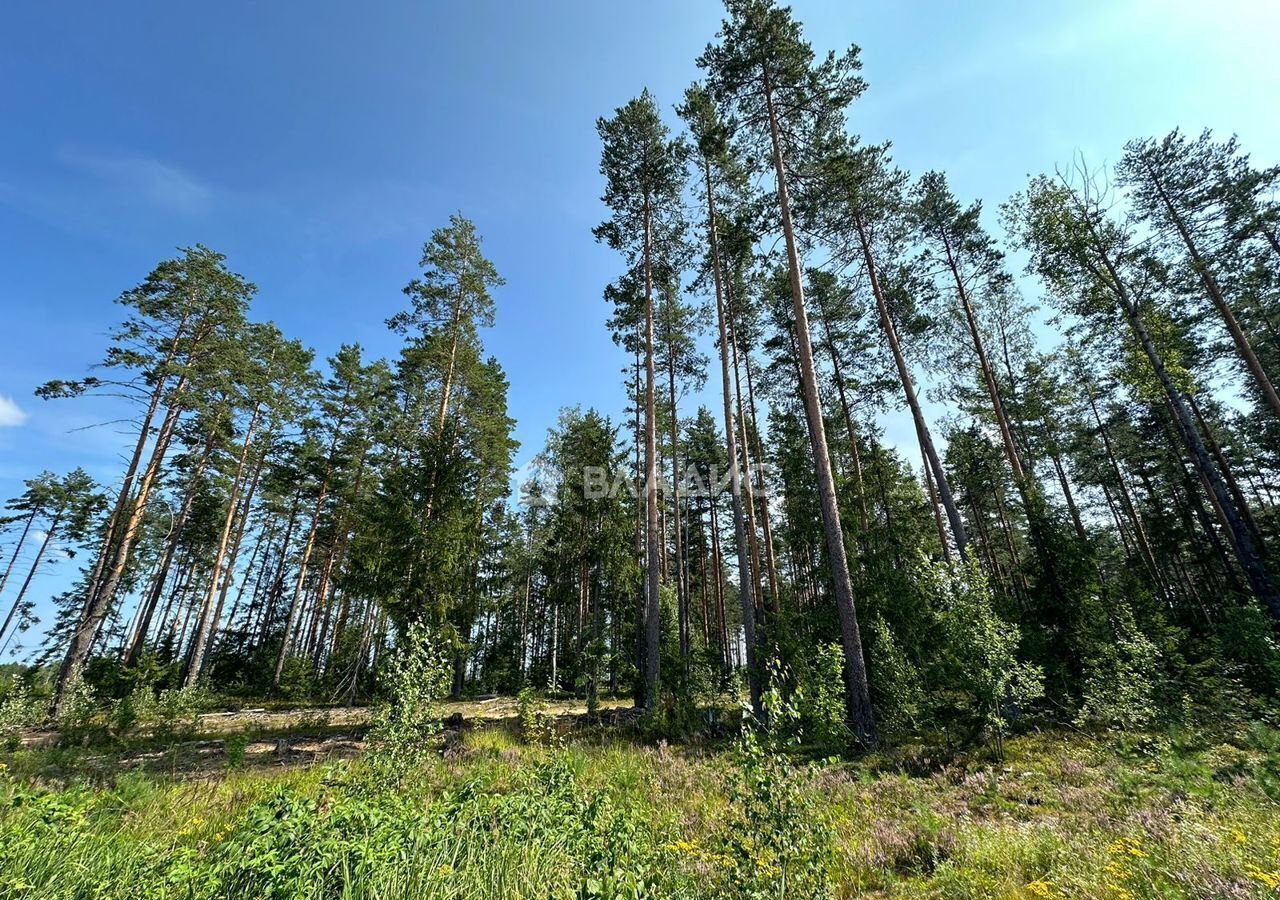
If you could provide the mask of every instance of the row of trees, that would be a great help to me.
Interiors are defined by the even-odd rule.
[[[87,669],[150,671],[259,694],[289,688],[350,699],[365,686],[380,648],[409,622],[423,621],[450,645],[455,690],[513,691],[530,684],[595,696],[629,691],[650,711],[687,706],[702,689],[733,689],[742,675],[757,715],[768,678],[802,682],[810,702],[832,699],[852,737],[870,748],[886,733],[963,721],[996,728],[1034,703],[1053,716],[1136,722],[1208,691],[1280,689],[1276,563],[1280,414],[1273,377],[1280,364],[1280,168],[1258,168],[1232,139],[1179,134],[1129,144],[1113,173],[1073,168],[1037,178],[1001,207],[1002,243],[978,204],[955,197],[941,172],[912,176],[848,130],[847,111],[865,89],[857,51],[817,56],[790,11],[767,0],[729,0],[722,30],[697,61],[704,74],[674,108],[684,132],[676,136],[648,91],[598,121],[606,218],[594,235],[621,255],[622,273],[604,292],[631,406],[617,419],[571,407],[551,430],[518,507],[506,501],[513,444],[501,368],[483,354],[478,329],[492,323],[498,277],[470,223],[457,217],[428,241],[407,309],[388,323],[405,341],[395,361],[364,361],[358,347],[343,347],[319,374],[307,350],[247,316],[254,288],[203,247],[166,262],[121,299],[129,313],[94,377],[45,385],[45,397],[108,393],[136,404],[136,445],[119,483],[97,488],[81,473],[36,479],[13,506],[12,533],[85,547],[85,564],[47,641],[63,696]],[[879,423],[888,409],[910,414],[916,446],[889,447]],[[29,608],[29,575],[9,613],[18,627]],[[709,383],[716,410],[691,404]],[[1026,286],[1044,293],[1045,309],[1023,297]],[[1020,280],[1006,251],[1026,261]]]
[[[1273,693],[1277,682],[1276,488],[1280,418],[1272,375],[1278,368],[1280,169],[1256,167],[1233,139],[1180,134],[1130,143],[1113,173],[1074,167],[1035,179],[1000,209],[1004,232],[1047,299],[1056,334],[1043,325],[978,203],[956,199],[941,172],[913,177],[894,165],[889,145],[867,145],[848,131],[846,112],[865,89],[857,50],[817,57],[790,11],[766,0],[728,0],[722,31],[697,61],[704,74],[675,108],[685,132],[675,136],[647,90],[598,123],[608,218],[594,233],[622,256],[623,274],[605,291],[614,339],[634,360],[623,375],[633,405],[620,427],[592,411],[567,413],[546,450],[555,499],[525,513],[513,540],[522,573],[482,623],[488,648],[476,672],[492,688],[547,677],[564,689],[635,676],[638,702],[649,707],[690,689],[690,672],[744,671],[758,713],[767,660],[780,659],[794,672],[815,672],[822,646],[839,644],[845,718],[861,744],[874,747],[881,729],[941,720],[964,707],[1001,721],[1041,691],[1054,714],[1132,720],[1218,679]],[[639,490],[582,502],[581,466],[629,467]],[[886,448],[878,421],[890,408],[909,412],[919,447]],[[724,403],[716,412],[681,405],[711,377]],[[731,474],[722,494],[677,489],[717,470]],[[699,334],[713,336],[715,362],[700,352]]]
[[[35,527],[44,529],[42,541],[4,624],[8,634],[29,624],[31,580],[52,541],[85,560],[75,585],[58,599],[59,617],[45,635],[46,657],[59,662],[54,705],[97,666],[96,681],[127,671],[132,679],[161,677],[191,685],[209,677],[225,688],[260,694],[289,689],[353,698],[393,626],[424,619],[454,645],[460,673],[466,637],[482,593],[514,451],[503,371],[483,350],[478,329],[493,322],[492,288],[501,283],[471,222],[455,216],[424,247],[421,276],[405,287],[411,305],[387,324],[405,340],[396,360],[364,360],[360,347],[346,344],[318,371],[304,346],[248,316],[255,288],[207,247],[193,247],[158,265],[141,284],[119,297],[128,314],[91,377],[50,382],[37,392],[46,399],[104,395],[129,404],[135,443],[119,483],[97,487],[80,469],[63,479],[42,474],[10,506],[20,531],[5,576],[6,584]]]

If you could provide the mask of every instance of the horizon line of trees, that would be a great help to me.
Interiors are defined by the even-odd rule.
[[[470,222],[456,216],[427,243],[408,309],[387,323],[406,340],[397,360],[364,362],[358,347],[343,347],[318,374],[309,351],[246,315],[253,287],[202,246],[166,262],[120,299],[129,312],[95,376],[43,386],[42,397],[103,393],[131,398],[138,408],[136,448],[114,494],[78,474],[38,477],[10,505],[19,548],[41,529],[89,551],[46,644],[61,698],[83,673],[100,681],[150,667],[192,685],[205,678],[229,690],[352,699],[371,688],[377,655],[410,621],[428,623],[449,649],[455,695],[543,686],[588,697],[629,692],[650,712],[684,717],[707,692],[744,686],[758,717],[768,688],[800,688],[812,718],[867,747],[915,728],[1000,729],[1022,715],[1135,724],[1193,701],[1219,706],[1238,693],[1273,699],[1280,687],[1277,490],[1280,486],[1280,167],[1258,167],[1233,138],[1180,133],[1131,141],[1112,172],[1074,165],[1036,178],[999,208],[1003,240],[985,223],[981,201],[957,198],[940,171],[913,176],[849,130],[848,111],[866,89],[857,49],[817,56],[790,10],[769,0],[726,0],[726,17],[675,112],[684,131],[675,135],[648,90],[597,122],[607,218],[593,233],[622,258],[620,277],[603,290],[630,406],[617,417],[569,406],[549,433],[520,508],[507,502],[513,445],[503,370],[483,353],[477,328],[493,323],[496,274]],[[659,489],[688,470],[731,473],[724,495]],[[910,414],[916,447],[888,447],[877,421],[890,408]],[[638,491],[588,491],[588,469],[631,470]],[[4,629],[22,626],[30,608],[24,585]],[[720,403],[689,409],[709,381]],[[1057,332],[1054,348],[1037,332],[1044,311]],[[1023,296],[1022,285],[1038,284],[1045,307]],[[1020,282],[1009,252],[1027,260]]]
[[[493,323],[492,287],[502,284],[471,222],[456,215],[424,245],[420,275],[404,288],[410,305],[387,322],[405,341],[396,359],[367,360],[358,344],[345,344],[319,369],[311,351],[249,315],[255,286],[228,268],[224,256],[203,246],[183,249],[118,299],[127,312],[91,376],[51,381],[36,392],[47,399],[97,395],[131,405],[134,447],[114,492],[95,484],[81,469],[62,479],[44,472],[9,504],[18,533],[0,591],[38,527],[44,534],[25,581],[10,605],[0,642],[33,624],[29,585],[56,534],[64,554],[82,558],[77,580],[56,602],[57,618],[46,631],[38,661],[57,664],[51,708],[64,706],[82,679],[118,692],[133,683],[215,684],[230,692],[352,699],[368,685],[378,655],[396,628],[418,620],[434,627],[463,671],[465,636],[485,591],[495,531],[503,521],[514,443],[503,370],[482,348],[478,328]]]
[[[690,691],[691,673],[743,671],[757,716],[770,671],[793,671],[793,684],[816,678],[823,647],[837,646],[845,723],[862,746],[875,747],[881,729],[940,722],[962,707],[990,726],[1033,702],[1052,714],[1124,721],[1143,718],[1215,683],[1273,695],[1280,684],[1276,637],[1280,606],[1274,559],[1280,407],[1275,388],[1280,318],[1280,167],[1257,167],[1234,139],[1180,133],[1129,142],[1114,172],[1091,171],[1083,160],[1030,183],[999,209],[1005,244],[986,228],[980,202],[957,199],[940,171],[913,177],[894,164],[888,144],[868,145],[848,130],[847,111],[865,90],[858,49],[817,56],[790,10],[768,0],[726,0],[726,20],[697,62],[703,74],[674,109],[684,130],[675,135],[648,90],[598,121],[608,217],[594,235],[619,253],[625,268],[605,292],[614,339],[634,360],[624,371],[629,437],[593,411],[570,413],[553,434],[553,447],[588,435],[628,453],[642,491],[636,502],[526,522],[527,545],[568,546],[564,533],[592,534],[589,523],[631,517],[635,645],[613,644],[634,670],[637,703],[665,709]],[[589,670],[598,633],[592,597],[626,582],[586,557],[570,577],[543,569],[552,620],[569,623],[551,648],[572,648]],[[732,491],[718,501],[657,489],[689,465],[733,467]],[[1050,350],[1035,329],[1040,307],[1024,298],[1006,253],[1025,255],[1027,281],[1039,282],[1061,342]],[[920,453],[885,447],[876,415],[893,407],[910,413]],[[719,384],[723,410],[681,408],[711,377]],[[579,598],[577,614],[561,617],[557,586]],[[759,483],[753,461],[770,462],[776,483]],[[698,336],[711,332],[715,362],[701,352]],[[922,398],[948,410],[931,421]],[[626,613],[621,596],[605,612]]]

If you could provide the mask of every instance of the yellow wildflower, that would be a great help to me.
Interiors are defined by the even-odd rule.
[[[1037,897],[1047,898],[1053,896],[1053,891],[1050,883],[1041,879],[1037,879],[1027,884],[1026,889],[1033,895]]]
[[[1251,878],[1263,884],[1270,889],[1280,888],[1280,872],[1266,872],[1253,867],[1246,869],[1246,874]]]
[[[454,870],[450,864],[443,864],[436,868],[436,876],[445,877],[453,874]]]
[[[222,841],[224,837],[224,833],[220,831],[214,834],[213,840],[217,841]]]
[[[1139,858],[1144,858],[1149,855],[1142,849],[1138,840],[1126,836],[1112,842],[1107,848],[1107,852],[1114,855],[1127,855]]]
[[[1231,839],[1234,843],[1243,844],[1247,842],[1247,836],[1243,831],[1237,828],[1232,828],[1230,834]]]

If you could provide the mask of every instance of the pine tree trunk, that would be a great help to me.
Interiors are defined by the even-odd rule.
[[[145,599],[133,637],[123,659],[123,666],[131,667],[136,664],[145,645],[145,638],[149,631],[155,611],[159,603],[167,577],[198,492],[200,479],[212,454],[214,443],[214,433],[211,429],[201,456],[189,481],[181,509],[171,528],[172,532],[150,591]]]
[[[245,628],[241,635],[242,649],[247,649],[245,639],[248,635],[248,625],[252,618],[253,597],[256,597],[265,573],[265,566],[258,564],[264,546],[269,547],[274,531],[275,523],[273,521],[270,529],[260,529],[235,598],[227,617],[228,631],[234,631],[236,616],[240,608],[250,581],[254,581],[254,590],[250,597],[250,606],[245,615]],[[256,578],[254,575],[255,567],[257,571]]]
[[[850,457],[857,489],[861,532],[865,535],[869,529],[869,513],[866,501],[865,490],[860,455],[858,450],[856,432],[846,391],[843,373],[832,335],[826,311],[820,306],[818,311],[820,323],[823,329],[824,342],[832,367],[832,373],[845,424],[847,440],[850,448]]]
[[[217,624],[213,608],[222,584],[231,580],[234,563],[234,557],[224,576],[223,567],[240,499],[239,494],[246,465],[262,406],[261,401],[254,406],[242,445],[227,502],[227,507],[213,564],[210,582],[197,623],[197,631],[193,638],[191,654],[183,685],[190,687],[198,681],[201,673],[207,648]],[[221,591],[221,597],[225,599],[225,591]],[[219,599],[218,604],[220,613],[221,603]]]
[[[739,446],[744,474],[742,485],[744,496],[745,523],[752,578],[750,584],[754,606],[759,617],[765,608],[765,597],[762,579],[762,555],[759,543],[756,513],[757,509],[754,486],[750,436],[747,429],[747,419],[741,386],[739,359],[736,334],[736,325],[730,316],[729,346],[730,345],[737,417]]]
[[[24,546],[29,533],[38,512],[34,508],[27,517],[21,534],[8,563],[5,571],[2,577],[0,577],[0,593],[2,593],[13,570],[20,553]]]
[[[1180,390],[1173,382],[1128,290],[1103,242],[1099,240],[1090,223],[1090,230],[1094,248],[1109,277],[1110,286],[1126,318],[1164,391],[1174,417],[1174,424],[1179,437],[1206,486],[1208,494],[1218,507],[1226,521],[1234,555],[1255,595],[1267,606],[1273,617],[1280,619],[1280,596],[1244,522],[1231,499],[1221,474],[1215,467],[1203,442],[1195,428],[1191,414]]]
[[[727,313],[719,243],[716,206],[709,162],[703,162],[707,198],[708,228],[718,327],[724,426],[730,470],[731,510],[734,526],[742,600],[746,665],[752,710],[758,718],[763,714],[761,703],[761,673],[757,658],[754,605],[748,586],[752,583],[752,573],[748,555],[742,500],[742,479],[738,464],[737,429],[733,414]],[[715,565],[717,600],[721,625],[722,648],[727,667],[729,659],[720,556],[718,525],[713,497],[712,518],[713,560]]]
[[[1161,595],[1167,599],[1168,595],[1166,586],[1146,535],[1145,531],[1111,443],[1108,431],[1101,418],[1091,390],[1086,386],[1085,394],[1099,431],[1105,452],[1111,466],[1116,482],[1122,505],[1131,525],[1140,555]]]
[[[668,347],[668,360],[669,401],[671,413],[669,436],[671,444],[673,531],[676,577],[680,657],[687,664],[690,651],[689,626],[690,615],[687,577],[684,555],[681,515],[681,473],[679,467],[679,430],[677,408],[675,358],[673,349]]]
[[[1193,267],[1204,289],[1217,311],[1229,333],[1241,358],[1245,362],[1265,400],[1276,417],[1280,419],[1280,396],[1226,300],[1217,281],[1195,242],[1185,222],[1166,191],[1163,183],[1149,162],[1144,159],[1144,166],[1167,212],[1191,258]]]
[[[1083,523],[1080,512],[1074,497],[1066,471],[1061,459],[1056,435],[1046,415],[1042,420],[1046,435],[1050,458],[1052,462],[1076,533],[1082,542],[1088,543],[1088,535]]]
[[[151,458],[139,481],[138,493],[132,504],[122,530],[112,565],[103,582],[92,595],[73,633],[59,672],[51,709],[59,712],[67,689],[79,679],[99,630],[109,611],[115,592],[127,566],[131,545],[143,518],[150,492],[164,460],[181,411],[178,400],[187,383],[183,378],[175,387],[172,402],[158,433]]]
[[[974,311],[953,253],[950,241],[945,229],[939,229],[939,236],[943,243],[949,268],[953,276],[976,354],[993,413],[996,418],[1006,456],[1016,480],[1020,482],[1024,476],[1022,463],[1015,444],[991,364],[988,357]]]
[[[636,625],[635,658],[637,677],[634,687],[634,702],[637,707],[643,707],[645,694],[645,628],[648,588],[646,545],[647,511],[647,495],[641,500],[641,490],[638,485],[635,493],[636,505],[636,518],[634,532],[634,554],[640,576],[636,591],[635,621]],[[642,329],[638,328],[635,356],[634,415],[634,465],[635,479],[639,481],[643,467],[643,396],[641,347],[643,343]]]
[[[14,619],[33,580],[38,568],[47,550],[60,523],[60,517],[55,516],[50,523],[27,575],[3,623],[0,627],[0,638],[4,637]]]
[[[952,495],[948,478],[939,458],[915,391],[912,377],[901,350],[895,327],[882,291],[863,220],[860,215],[855,214],[854,219],[878,312],[880,324],[890,348],[923,452],[933,473],[936,488],[950,524],[957,551],[962,560],[966,558],[967,535],[962,517]]]
[[[141,423],[136,444],[111,513],[107,521],[103,538],[89,583],[79,622],[84,623],[90,616],[101,588],[108,560],[112,558],[112,551],[119,543],[118,527],[124,519],[143,454],[150,438],[151,426],[158,411],[169,382],[167,377],[157,380]],[[176,328],[160,371],[166,371],[177,355],[180,343],[187,321],[185,316]]]
[[[646,522],[646,582],[645,613],[643,621],[643,708],[652,709],[656,706],[660,671],[660,565],[662,552],[658,519],[659,505],[657,477],[656,414],[654,358],[654,315],[652,261],[652,215],[649,198],[646,194],[644,205],[644,244],[643,257],[645,296],[645,496]]]
[[[757,469],[762,489],[759,496],[759,516],[762,525],[764,552],[764,563],[771,596],[774,600],[776,613],[780,596],[768,498],[763,489],[763,466],[766,458],[758,425],[757,411],[753,383],[753,369],[750,351],[743,347],[744,366],[748,390],[747,395],[750,429],[755,438]]]
[[[934,482],[928,459],[922,448],[922,465],[927,493],[927,497],[938,534],[944,559],[949,565],[952,561],[952,556]]]
[[[800,262],[793,225],[777,118],[773,103],[772,88],[767,69],[763,72],[777,190],[789,270],[806,415],[816,470],[816,477],[835,596],[840,621],[843,653],[846,709],[850,724],[860,742],[869,749],[877,745],[876,731],[850,573],[845,548],[833,473],[828,452],[804,297]]]
[[[293,597],[274,671],[272,687],[273,691],[279,688],[285,662],[290,654],[290,645],[303,606],[303,593],[308,564],[314,548],[315,538],[323,511],[324,503],[327,497],[332,469],[332,464],[327,471],[318,496],[301,559]]]
[[[1187,393],[1186,399],[1199,426],[1200,431],[1221,471],[1237,507],[1258,544],[1260,551],[1265,552],[1264,538],[1258,523],[1246,498],[1224,453],[1193,394]]]

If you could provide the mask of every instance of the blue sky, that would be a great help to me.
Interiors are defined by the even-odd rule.
[[[589,235],[602,216],[595,120],[648,86],[669,110],[697,73],[692,61],[716,30],[721,8],[709,0],[422,3],[229,2],[214,5],[68,2],[11,5],[0,45],[0,497],[11,497],[38,470],[82,467],[106,482],[119,475],[123,437],[113,426],[79,430],[113,416],[110,407],[91,400],[42,403],[30,393],[47,378],[80,375],[99,356],[118,309],[111,301],[178,246],[201,242],[220,250],[261,289],[254,311],[328,356],[343,341],[361,341],[373,355],[393,353],[397,343],[382,323],[399,308],[426,236],[456,210],[475,220],[507,285],[497,293],[498,324],[484,339],[508,371],[522,461],[536,451],[560,407],[581,402],[615,414],[623,403],[617,373],[624,360],[608,339],[601,288],[618,273],[619,261]],[[893,139],[897,162],[911,170],[944,169],[961,198],[983,197],[991,211],[1035,174],[1082,151],[1093,162],[1115,160],[1125,139],[1182,128],[1236,132],[1259,161],[1280,162],[1280,67],[1274,61],[1280,6],[1267,0],[1086,0],[1073,4],[865,0],[795,0],[795,11],[820,50],[860,44],[870,91],[851,111],[851,126],[870,140]],[[910,439],[909,424],[891,415],[889,438]],[[52,570],[41,578],[47,595],[63,577]]]

